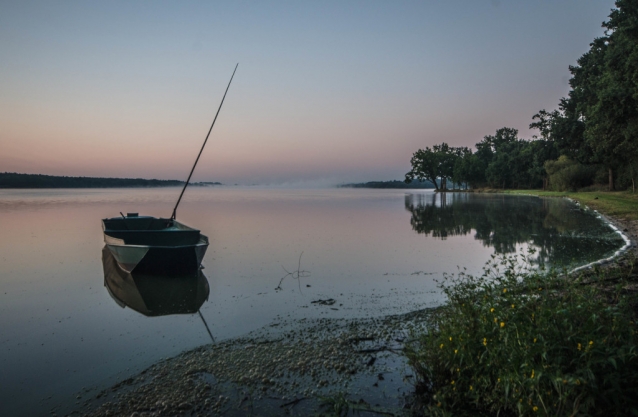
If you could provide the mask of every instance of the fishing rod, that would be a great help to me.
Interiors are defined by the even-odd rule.
[[[174,220],[176,217],[176,211],[179,204],[184,193],[186,188],[188,185],[192,175],[201,155],[209,137],[223,104],[225,98],[233,78],[239,64],[237,63],[220,104],[216,114],[210,128],[203,144],[192,168],[185,184],[182,190],[175,206],[172,213],[171,220]]]

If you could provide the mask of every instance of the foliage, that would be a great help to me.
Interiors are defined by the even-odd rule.
[[[412,170],[405,175],[405,183],[410,184],[415,178],[421,181],[427,180],[433,183],[435,188],[439,191],[439,186],[436,181],[441,178],[441,189],[447,189],[446,185],[447,179],[454,177],[454,168],[457,161],[461,156],[469,152],[469,148],[458,148],[450,147],[446,142],[439,145],[435,145],[431,148],[420,149],[415,152],[411,160]]]
[[[638,70],[638,0],[616,0],[616,6],[603,26],[606,30],[605,35],[594,40],[590,45],[590,49],[578,59],[577,65],[569,68],[572,75],[568,97],[561,99],[558,110],[551,112],[542,110],[534,116],[535,121],[529,128],[538,128],[542,137],[555,142],[562,153],[583,163],[602,163],[608,170],[610,191],[614,189],[614,173],[622,170],[631,179],[625,184],[635,187],[636,171],[632,166],[638,161]]]
[[[441,178],[441,188],[445,189],[446,179],[451,178],[455,184],[466,184],[474,188],[484,186],[503,188],[538,187],[542,185],[545,174],[543,165],[546,160],[559,156],[552,143],[543,139],[529,141],[518,138],[518,133],[516,129],[505,127],[497,130],[495,134],[485,136],[481,142],[477,143],[475,154],[467,147],[451,147],[445,143],[421,149],[414,153],[411,161],[412,169],[407,173],[405,182],[409,183],[415,179],[434,181]]]
[[[496,188],[526,188],[541,187],[546,177],[544,162],[558,157],[558,150],[552,141],[545,139],[525,140],[518,137],[518,130],[504,127],[497,130],[494,135],[486,135],[481,142],[476,144],[476,153],[465,147],[451,147],[445,143],[416,151],[411,160],[412,170],[407,173],[405,182],[409,183],[415,179],[434,181],[441,177],[442,188],[445,189],[445,180],[450,177],[454,183],[469,185],[473,188],[485,186]]]
[[[336,417],[340,417],[348,415],[351,409],[351,403],[342,391],[336,394],[331,396],[319,397],[321,401],[324,408],[327,412]]]
[[[592,178],[596,170],[596,166],[586,166],[568,158],[564,155],[555,161],[546,161],[545,166],[549,179],[550,189],[557,191],[574,191],[578,189],[592,184]]]
[[[556,272],[535,271],[515,257],[493,258],[480,278],[461,274],[442,287],[450,302],[441,308],[431,324],[428,334],[420,335],[405,352],[419,379],[418,386],[432,415],[524,415],[553,416],[591,415],[638,415],[638,361],[632,304],[634,297],[623,292],[623,277],[598,272],[592,276],[567,277]],[[602,285],[608,279],[618,279],[618,285]]]

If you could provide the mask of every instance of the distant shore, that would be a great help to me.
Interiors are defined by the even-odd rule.
[[[337,187],[342,188],[368,188],[391,189],[435,189],[434,185],[429,181],[425,180],[423,181],[415,180],[410,183],[406,183],[403,181],[394,180],[390,181],[374,181],[362,183],[350,183],[342,184]]]
[[[184,181],[174,180],[143,179],[141,178],[113,178],[91,177],[79,177],[57,176],[37,174],[31,174],[9,173],[0,173],[0,189],[20,189],[63,188],[123,188],[146,187],[159,187],[184,186]],[[196,186],[212,186],[223,185],[218,182],[197,182],[189,184]]]

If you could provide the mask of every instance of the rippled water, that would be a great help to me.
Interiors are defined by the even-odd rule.
[[[178,212],[178,219],[208,235],[211,243],[205,258],[203,273],[183,278],[178,285],[169,279],[126,275],[117,270],[104,247],[100,219],[128,212],[168,217],[179,192],[178,188],[97,190],[0,190],[0,376],[0,415],[36,415],[66,411],[100,389],[137,372],[160,359],[199,345],[238,336],[265,326],[276,325],[280,318],[327,317],[366,317],[405,312],[440,304],[443,300],[434,281],[462,266],[476,275],[492,254],[506,254],[534,247],[534,262],[552,265],[580,265],[612,254],[624,243],[618,234],[592,213],[566,200],[502,195],[438,194],[428,191],[346,189],[293,190],[246,188],[192,188],[188,190]]]

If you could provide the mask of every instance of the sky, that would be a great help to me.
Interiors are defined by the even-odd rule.
[[[0,0],[0,171],[75,176],[186,179],[212,121],[236,63],[238,69],[209,140],[193,176],[193,181],[219,181],[225,184],[320,184],[401,179],[410,168],[410,159],[415,150],[443,142],[456,146],[472,146],[505,125],[519,130],[520,137],[531,138],[535,132],[527,129],[538,109],[554,109],[569,90],[569,65],[574,65],[593,39],[603,34],[601,24],[614,6],[613,1],[552,0],[290,1],[56,1]]]

